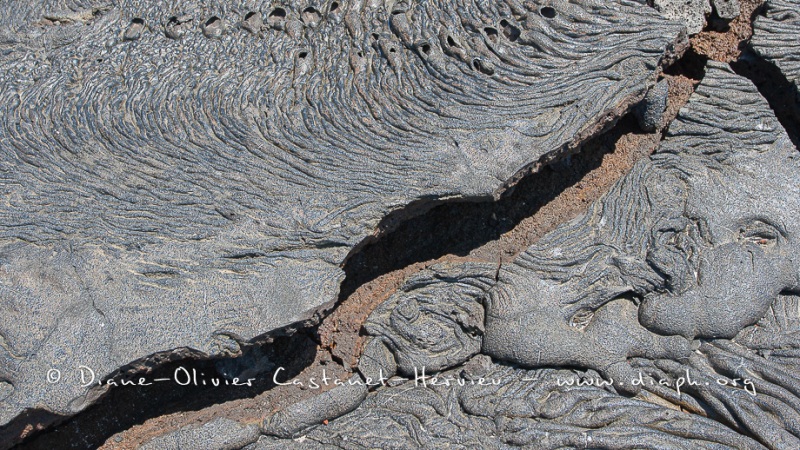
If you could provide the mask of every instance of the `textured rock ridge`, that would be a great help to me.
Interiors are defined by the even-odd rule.
[[[574,448],[632,448],[659,449],[699,448],[704,449],[764,449],[758,442],[706,417],[694,416],[637,398],[624,398],[594,385],[578,387],[558,384],[600,379],[596,373],[555,369],[528,371],[491,362],[487,356],[479,355],[464,367],[439,373],[437,381],[426,380],[426,387],[412,379],[401,384],[382,388],[368,398],[359,409],[328,424],[309,430],[301,442],[281,440],[266,435],[244,449],[251,450],[278,448],[305,449],[328,448],[365,449],[374,448],[430,448],[434,447],[506,449],[520,447],[543,449]]]

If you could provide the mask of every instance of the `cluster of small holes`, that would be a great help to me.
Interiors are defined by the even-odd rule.
[[[170,16],[164,26],[164,31],[168,38],[181,39],[188,31],[193,19],[187,16]],[[225,30],[225,23],[219,16],[212,16],[201,23],[200,29],[206,37],[220,37]],[[261,12],[249,11],[241,19],[242,28],[253,33],[259,32],[263,24]],[[275,7],[266,16],[267,25],[276,29],[282,29],[288,15],[286,9],[282,7]],[[300,19],[305,26],[314,28],[323,20],[323,14],[314,7],[307,7],[300,13]],[[140,38],[145,26],[144,20],[140,18],[133,18],[123,33],[123,40],[135,40]],[[328,8],[328,13],[334,13],[340,10],[342,4],[338,1],[332,1]]]
[[[248,11],[242,18],[241,25],[245,30],[255,33],[261,30],[261,26],[265,25],[277,29],[282,29],[288,16],[286,8],[281,7],[275,7],[266,15],[266,25],[262,21],[263,16],[257,11]],[[499,23],[499,27],[487,26],[482,29],[487,41],[492,44],[498,44],[501,36],[511,42],[517,41],[521,34],[521,30],[504,18]],[[174,16],[169,19],[165,27],[168,36],[175,39],[182,37],[187,31],[189,19]],[[224,22],[218,16],[213,16],[202,22],[201,28],[206,37],[220,37],[224,31]],[[323,17],[319,10],[313,7],[307,7],[300,13],[300,19],[305,26],[313,28],[317,26]],[[133,18],[124,35],[125,40],[133,40],[138,39],[144,27],[144,21],[139,18]],[[494,68],[491,62],[478,58],[472,58],[471,65],[473,69],[485,75],[494,75]],[[539,9],[540,16],[550,19],[557,17],[557,11],[548,5]],[[417,51],[426,56],[430,55],[432,50],[430,42],[416,44]],[[463,51],[462,47],[453,36],[447,35],[445,42],[451,49]],[[332,1],[328,8],[328,13],[336,12],[342,7],[338,1]],[[383,48],[390,54],[398,53],[397,47],[392,45]],[[305,59],[308,55],[308,51],[301,51],[296,55],[299,60]],[[372,32],[371,37],[376,42],[380,39],[380,35]],[[399,9],[391,11],[393,15],[401,14],[405,12]],[[363,51],[357,51],[358,58],[364,58]]]

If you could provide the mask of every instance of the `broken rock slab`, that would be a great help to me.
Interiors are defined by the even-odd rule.
[[[308,9],[255,7],[246,12],[224,4],[130,0],[73,11],[50,11],[50,4],[30,2],[0,19],[5,29],[0,44],[0,187],[4,200],[0,210],[0,428],[30,409],[67,417],[80,411],[102,394],[102,387],[82,384],[80,366],[88,367],[100,382],[127,364],[178,349],[196,357],[237,355],[240,343],[301,320],[337,298],[344,259],[374,233],[382,219],[411,205],[418,210],[441,201],[495,197],[533,166],[566,154],[629,110],[654,83],[661,62],[674,58],[686,46],[680,27],[629,1],[549,3],[424,1],[412,7],[405,2],[340,5]]]
[[[750,45],[753,50],[768,61],[775,65],[794,87],[796,95],[795,103],[797,115],[800,119],[800,57],[800,1],[788,0],[767,0],[765,7],[764,15],[758,16],[754,23],[753,37],[751,38]]]
[[[407,382],[380,386],[352,412],[305,431],[302,441],[285,441],[273,433],[247,448],[273,448],[281,442],[291,448],[447,447],[503,448],[507,445],[537,445],[540,449],[584,446],[590,437],[594,446],[619,449],[635,434],[638,445],[654,448],[796,448],[800,445],[798,384],[800,380],[800,258],[800,222],[795,213],[800,207],[800,156],[766,102],[750,81],[735,74],[727,65],[709,62],[700,86],[676,118],[654,156],[640,162],[584,215],[551,232],[490,278],[487,267],[473,264],[434,266],[416,275],[368,319],[367,371],[396,369]],[[482,333],[468,317],[479,317],[476,289],[486,292],[480,303],[485,319]],[[448,359],[440,349],[448,349],[461,360]],[[376,340],[383,345],[383,351],[369,350]],[[472,350],[476,339],[482,340],[479,354]],[[413,314],[407,305],[423,305]],[[403,360],[414,365],[400,370]]]

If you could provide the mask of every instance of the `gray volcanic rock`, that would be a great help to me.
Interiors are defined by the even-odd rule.
[[[760,55],[777,66],[790,83],[794,85],[797,94],[796,103],[800,109],[800,59],[798,55],[800,51],[800,2],[793,0],[768,0],[766,4],[765,15],[757,17],[754,23],[753,35],[749,45]]]
[[[0,187],[4,199],[0,213],[0,427],[31,408],[68,416],[82,409],[100,393],[81,385],[79,366],[87,366],[101,381],[121,366],[156,353],[182,349],[197,356],[238,354],[240,342],[308,317],[315,310],[337,298],[342,262],[356,246],[372,236],[382,218],[409,205],[428,205],[444,200],[490,198],[535,164],[553,160],[611,123],[640,99],[653,83],[661,61],[685,43],[678,27],[634,2],[467,2],[333,2],[300,8],[257,2],[241,8],[221,2],[57,1],[18,2],[0,15]]]
[[[624,398],[593,384],[601,378],[595,373],[576,370],[558,369],[525,370],[491,362],[485,355],[479,355],[463,367],[420,378],[413,378],[399,385],[382,387],[367,398],[357,410],[325,425],[313,428],[294,441],[264,436],[245,450],[341,448],[346,449],[401,448],[509,449],[518,447],[542,449],[580,448],[697,449],[764,449],[760,443],[716,421],[637,398]],[[578,380],[588,385],[577,386]]]
[[[462,331],[442,334],[435,348],[451,348],[453,354],[466,355],[473,339],[482,339],[481,353],[469,360],[446,360],[448,370],[439,373],[416,366],[407,383],[382,385],[352,412],[306,432],[302,442],[284,442],[290,448],[312,448],[321,445],[343,448],[407,447],[506,448],[510,445],[531,445],[537,448],[589,447],[624,448],[634,439],[638,448],[798,448],[800,444],[800,308],[800,219],[800,156],[755,86],[722,64],[710,62],[700,86],[679,115],[656,154],[638,164],[583,216],[554,230],[487,280],[476,265],[434,267],[413,278],[427,283],[411,282],[387,302],[406,320],[396,327],[393,314],[378,308],[368,322],[383,322],[389,342],[401,331],[407,345],[388,347],[394,360],[444,361],[433,349],[424,324],[436,321],[439,328]],[[465,341],[466,322],[452,305],[473,305],[477,289],[484,289],[485,331]],[[406,301],[439,294],[441,308],[423,308],[413,316],[404,313]],[[248,449],[271,448],[282,441],[266,436]]]
[[[358,407],[368,394],[368,387],[366,383],[359,375],[355,375],[348,380],[323,393],[293,404],[265,418],[260,429],[266,434],[287,438],[291,438],[306,428],[343,415],[352,411]]]
[[[661,81],[649,91],[642,102],[633,109],[633,113],[642,130],[649,132],[655,131],[661,124],[662,118],[666,109],[667,105],[669,90],[669,83],[666,79]]]
[[[719,17],[726,20],[732,20],[739,16],[741,12],[741,8],[740,4],[738,0],[712,0],[713,7]]]
[[[229,450],[238,449],[257,440],[259,435],[258,426],[254,424],[246,425],[224,418],[219,418],[205,424],[198,426],[185,427],[173,432],[153,438],[137,448],[137,450],[150,450],[183,449],[195,448],[202,443],[203,448],[218,450]]]
[[[683,23],[686,27],[687,31],[690,35],[696,34],[702,31],[706,24],[706,18],[712,11],[711,5],[709,0],[653,0],[653,6],[666,17],[671,20]]]
[[[407,279],[397,293],[374,310],[362,327],[371,338],[365,345],[365,352],[361,357],[359,368],[363,375],[375,379],[392,376],[398,373],[411,377],[417,368],[425,367],[430,371],[439,371],[459,364],[480,351],[484,326],[484,312],[481,302],[486,290],[492,286],[498,269],[497,265],[473,263],[466,265],[456,265],[444,263],[436,265]]]

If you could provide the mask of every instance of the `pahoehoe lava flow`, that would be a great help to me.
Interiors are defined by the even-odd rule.
[[[798,444],[795,382],[800,280],[796,257],[799,99],[796,57],[796,0],[717,0],[640,2],[627,0],[386,0],[273,3],[38,0],[0,14],[0,278],[0,442],[6,446],[94,448],[297,448],[577,446],[625,447],[635,435],[646,448],[779,448]],[[142,376],[170,378],[178,368],[227,385],[141,389],[108,386]],[[320,390],[272,381],[277,367],[289,381],[327,374],[350,382]],[[414,379],[419,369],[463,384],[420,386]],[[596,385],[562,383],[570,378],[597,380]],[[87,367],[100,383],[82,383]],[[257,379],[240,390],[230,380]],[[389,383],[366,386],[375,377]]]
[[[225,4],[173,3],[166,12],[163,5],[140,0],[88,6],[24,3],[1,19],[15,31],[4,33],[0,80],[3,205],[0,209],[2,334],[3,426],[35,407],[65,417],[86,408],[103,391],[73,382],[43,383],[42,374],[74,374],[78,365],[90,365],[101,379],[139,358],[184,347],[211,357],[238,355],[241,342],[307,317],[317,308],[336,299],[345,258],[391,212],[421,201],[492,198],[532,166],[561,156],[606,127],[644,96],[661,67],[686,42],[681,27],[627,0],[599,5],[589,0],[563,4],[553,15],[537,4],[432,1],[388,4],[340,3],[301,9],[260,5],[247,11]],[[267,16],[260,26],[250,11]]]

